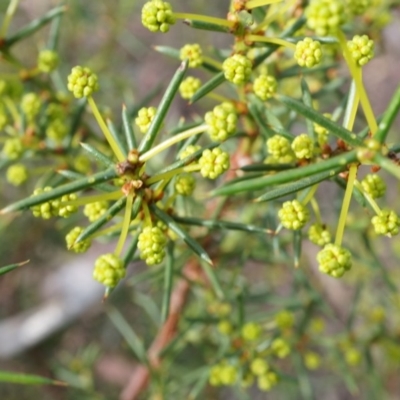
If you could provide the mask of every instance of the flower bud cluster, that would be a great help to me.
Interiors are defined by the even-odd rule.
[[[72,69],[70,74],[68,77],[68,90],[70,90],[76,98],[88,97],[90,96],[99,89],[98,79],[97,75],[93,73],[90,69],[86,67],[77,66]]]
[[[208,131],[210,138],[214,141],[224,141],[227,139],[235,132],[237,123],[237,116],[235,108],[233,104],[229,102],[225,102],[216,106],[215,106],[213,110],[206,113],[205,116],[205,121],[208,126]]]
[[[229,154],[218,147],[211,150],[209,149],[204,150],[199,160],[200,172],[203,177],[211,179],[215,179],[223,173],[229,169],[230,165]]]
[[[355,35],[352,40],[347,42],[348,49],[349,49],[352,57],[357,65],[361,67],[365,65],[373,58],[374,54],[374,42],[366,35]]]
[[[265,74],[260,74],[254,81],[253,88],[254,94],[262,100],[265,101],[274,96],[276,92],[277,88],[277,80],[273,76]]]
[[[252,63],[250,59],[243,55],[239,54],[235,54],[227,59],[223,62],[222,68],[226,79],[231,82],[237,85],[241,85],[248,81],[251,75],[252,71]]]
[[[351,255],[348,250],[340,246],[333,244],[327,244],[317,255],[317,260],[319,264],[319,270],[324,273],[336,278],[342,277],[346,271],[350,270],[352,265]]]
[[[115,254],[109,253],[102,255],[96,260],[94,269],[93,274],[93,278],[105,286],[112,288],[116,286],[120,280],[124,277],[126,272],[123,261],[118,257]]]
[[[305,226],[309,219],[309,213],[308,209],[297,200],[287,201],[283,203],[282,208],[278,212],[278,216],[280,220],[282,225],[287,229],[296,230],[300,229]]]
[[[300,41],[296,45],[296,49],[294,55],[294,57],[297,61],[300,66],[303,67],[311,68],[317,65],[321,62],[322,55],[321,46],[321,42],[317,41],[310,38],[306,38]]]
[[[144,227],[138,238],[138,248],[140,251],[140,258],[144,260],[148,266],[159,264],[163,261],[165,255],[165,248],[167,241],[166,236],[158,226],[148,226]]]
[[[187,44],[180,49],[180,57],[181,61],[188,60],[188,64],[190,68],[195,68],[201,66],[203,62],[203,59],[202,50],[199,44],[195,43],[196,44]]]
[[[159,31],[163,33],[168,32],[171,25],[175,24],[175,18],[170,3],[160,0],[155,0],[146,2],[142,9],[141,20],[143,25],[148,29],[153,32]]]
[[[80,234],[84,231],[82,227],[74,227],[66,236],[66,241],[67,247],[68,249],[77,253],[81,253],[85,252],[90,248],[91,244],[91,240],[89,239],[84,239],[77,243],[75,243]]]
[[[146,133],[150,127],[151,123],[155,116],[157,111],[157,108],[153,107],[143,107],[138,111],[138,115],[135,119],[135,123],[139,128],[141,132],[142,133]]]

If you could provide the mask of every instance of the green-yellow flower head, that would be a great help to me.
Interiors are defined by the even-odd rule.
[[[313,157],[314,153],[314,143],[312,139],[306,134],[299,134],[293,141],[291,145],[291,147],[297,159],[310,159]]]
[[[352,57],[357,65],[361,67],[365,65],[373,58],[374,54],[374,42],[366,35],[355,35],[352,40],[347,42],[347,45],[350,51]]]
[[[331,242],[331,235],[330,233],[324,225],[318,223],[314,223],[316,224],[311,225],[308,231],[308,237],[311,242],[317,245],[322,247],[327,244]]]
[[[175,18],[170,3],[160,0],[152,0],[145,3],[142,9],[141,19],[144,26],[148,29],[153,32],[159,32],[165,33],[169,31],[171,25],[175,25]]]
[[[235,54],[227,59],[223,62],[222,68],[226,79],[231,82],[237,85],[241,85],[248,81],[251,75],[252,71],[252,63],[250,59],[243,55],[239,54]]]
[[[340,27],[340,26],[344,24],[346,20],[346,9],[343,0],[311,0],[305,12],[307,19],[307,24],[310,29],[314,30],[317,35],[324,36],[336,33]]]
[[[19,186],[25,182],[28,178],[28,171],[26,167],[22,164],[14,164],[7,169],[6,175],[7,181],[11,184],[15,186]]]
[[[202,50],[199,44],[195,43],[196,44],[187,44],[183,46],[180,50],[180,57],[181,61],[188,60],[189,64],[188,64],[190,68],[195,68],[201,66],[203,62]]]
[[[183,80],[179,88],[179,92],[182,98],[187,100],[193,97],[193,96],[201,86],[201,80],[195,77],[191,76],[190,76]]]
[[[157,111],[157,107],[143,107],[138,111],[138,115],[135,119],[135,123],[139,128],[141,132],[142,133],[146,133],[150,127],[151,123],[155,116]]]
[[[306,38],[300,41],[296,44],[296,48],[294,56],[300,66],[303,67],[311,68],[317,65],[321,62],[322,55],[321,46],[320,42],[310,38]]]
[[[381,210],[380,214],[373,217],[371,221],[375,230],[376,234],[380,235],[384,235],[390,237],[397,235],[399,233],[400,219],[396,213],[392,210],[386,209],[385,210]]]
[[[208,132],[210,136],[211,140],[219,142],[225,141],[227,139],[235,132],[237,123],[237,116],[235,108],[233,104],[229,102],[225,102],[221,104],[216,106],[215,106],[213,110],[206,113],[205,116],[205,121],[208,126]]]
[[[94,222],[95,221],[103,215],[107,210],[110,204],[106,201],[97,201],[85,205],[83,212],[90,222]]]
[[[276,92],[277,88],[277,81],[273,76],[265,74],[260,74],[254,81],[253,88],[254,94],[262,100],[265,101],[274,96]]]
[[[327,244],[317,255],[317,260],[319,264],[319,270],[324,273],[336,278],[342,277],[346,271],[350,270],[352,265],[351,255],[349,251],[346,249],[334,244]]]
[[[67,247],[68,249],[77,253],[82,253],[87,251],[91,245],[91,241],[90,239],[86,239],[76,243],[75,244],[76,240],[83,231],[83,227],[74,227],[66,236],[66,241]]]
[[[59,63],[59,57],[57,53],[51,50],[44,50],[39,53],[38,58],[38,68],[41,72],[48,73],[56,69]]]
[[[386,192],[386,184],[385,182],[379,175],[375,174],[369,174],[364,177],[364,178],[361,182],[361,183],[363,190],[373,198],[379,198],[384,196]]]
[[[95,263],[95,267],[93,273],[93,278],[104,285],[104,286],[112,288],[116,286],[120,280],[124,277],[126,272],[124,266],[123,261],[118,257],[115,254],[110,253],[99,256]]]
[[[305,226],[309,219],[309,212],[307,208],[297,200],[287,201],[283,203],[282,208],[278,212],[278,216],[283,226],[288,229],[292,230],[296,230],[300,229]]]
[[[209,149],[204,150],[199,160],[199,164],[201,168],[200,172],[203,177],[211,179],[215,179],[229,169],[230,163],[229,154],[218,147],[211,150]]]
[[[353,14],[358,15],[364,14],[366,10],[372,5],[372,1],[370,0],[347,0],[347,4]]]
[[[148,226],[144,227],[138,238],[138,248],[140,251],[140,258],[144,260],[148,266],[159,264],[163,261],[165,255],[165,248],[167,241],[166,236],[158,226]]]
[[[21,104],[21,109],[24,113],[25,114],[28,121],[32,121],[38,114],[40,110],[41,106],[41,101],[39,97],[36,93],[31,92],[26,94],[22,97]]]
[[[193,175],[186,173],[187,174],[182,174],[177,177],[175,183],[175,189],[177,193],[183,196],[190,196],[193,192],[195,188],[196,184],[196,181]]]
[[[98,79],[96,74],[93,73],[90,69],[86,67],[77,66],[72,69],[70,74],[68,77],[68,90],[70,90],[76,98],[88,97],[90,96],[99,89]]]

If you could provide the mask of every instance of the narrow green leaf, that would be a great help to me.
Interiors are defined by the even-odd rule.
[[[70,127],[69,132],[67,138],[68,139],[67,148],[71,148],[74,136],[78,129],[80,125],[86,108],[87,102],[86,96],[85,98],[79,99],[77,103],[77,107],[74,110],[72,114]]]
[[[124,208],[128,197],[123,196],[117,201],[103,214],[96,220],[86,227],[77,238],[74,243],[76,244],[90,237],[113,218],[116,214]]]
[[[312,186],[318,183],[326,180],[339,173],[343,168],[338,168],[325,172],[319,173],[296,181],[286,185],[280,186],[274,189],[270,190],[266,193],[255,200],[257,202],[262,202],[275,200],[288,195],[299,192],[299,191]]]
[[[303,77],[301,80],[302,98],[304,104],[310,108],[313,109],[313,103],[312,96],[306,81]],[[312,138],[314,142],[317,140],[314,130],[313,122],[309,119],[306,119],[306,123],[308,135]]]
[[[0,214],[5,214],[9,212],[22,210],[60,197],[67,194],[74,193],[83,189],[95,186],[96,184],[108,181],[119,176],[116,170],[114,167],[88,177],[83,178],[67,184],[57,187],[50,191],[18,201],[4,208],[0,212]]]
[[[127,155],[127,147],[123,140],[122,139],[122,135],[119,133],[114,125],[111,120],[107,120],[107,125],[113,138],[117,144],[122,153],[125,157],[126,159]]]
[[[337,168],[341,171],[347,168],[348,165],[357,160],[356,151],[353,150],[344,154],[333,157],[327,160],[321,161],[317,163],[302,167],[285,171],[282,171],[275,174],[227,185],[218,188],[211,192],[211,196],[226,195],[230,195],[242,192],[264,189],[268,186],[282,184],[295,181],[325,171],[330,171],[333,177],[337,172]]]
[[[174,243],[170,242],[167,247],[167,259],[165,268],[164,279],[164,287],[162,307],[161,314],[161,323],[165,322],[168,317],[170,308],[170,304],[172,291],[173,280],[174,268],[174,263],[175,261],[173,251],[174,253]]]
[[[292,169],[296,167],[297,166],[293,163],[278,164],[260,163],[258,164],[256,163],[248,165],[247,165],[240,168],[240,170],[247,172],[263,172],[280,171]]]
[[[191,217],[181,217],[173,215],[172,217],[176,222],[187,225],[203,226],[208,228],[215,229],[222,229],[235,230],[247,232],[252,233],[258,233],[265,234],[267,230],[263,228],[253,225],[220,220],[207,220]]]
[[[0,382],[6,382],[15,384],[32,385],[43,385],[47,384],[59,386],[67,386],[67,384],[63,382],[44,377],[29,374],[17,373],[6,371],[0,371]]]
[[[88,155],[98,162],[103,166],[107,168],[112,166],[115,163],[109,157],[105,155],[94,147],[86,143],[80,143],[81,147],[88,153]]]
[[[31,35],[42,27],[50,22],[61,14],[65,12],[66,8],[65,6],[60,6],[53,9],[41,17],[31,22],[24,27],[20,30],[6,39],[5,44],[6,47],[10,47],[19,41]]]
[[[293,231],[293,239],[294,259],[294,267],[297,268],[300,266],[300,262],[302,250],[302,230],[297,230]]]
[[[158,45],[160,46],[154,46],[154,49],[158,52],[162,54],[175,59],[180,60],[180,50],[169,46],[162,46]]]
[[[291,109],[302,115],[306,118],[319,125],[329,130],[331,134],[341,139],[347,143],[353,146],[361,146],[363,142],[353,133],[342,127],[313,109],[298,101],[292,98],[285,96],[281,95],[277,95],[277,99],[286,105]]]
[[[229,27],[216,24],[197,20],[191,19],[184,19],[183,22],[184,23],[192,28],[196,29],[205,30],[224,33],[230,33],[230,29]]]
[[[29,263],[30,260],[27,260],[22,262],[8,265],[3,267],[0,267],[0,276],[3,275],[7,274],[7,273],[12,271],[19,267],[20,267],[28,263]]]
[[[213,265],[212,261],[206,252],[198,242],[194,239],[175,222],[174,219],[167,214],[155,205],[149,205],[153,213],[162,221],[174,232],[182,239],[183,239],[188,246],[203,260],[208,264]]]
[[[255,102],[250,101],[248,105],[248,109],[250,113],[250,114],[254,119],[261,131],[261,132],[265,138],[269,138],[273,136],[275,133],[270,127],[264,119],[263,113],[260,110],[258,106]]]
[[[125,253],[123,259],[125,269],[126,268],[132,260],[134,256],[137,249],[138,239],[140,232],[136,232],[138,233],[134,234],[128,247]]]
[[[149,367],[149,363],[147,357],[147,353],[143,343],[141,339],[137,335],[131,327],[124,318],[121,313],[114,308],[110,308],[107,313],[114,325],[118,330],[124,338],[129,346],[131,348],[135,355],[141,363]]]
[[[359,203],[361,207],[366,207],[368,203],[367,202],[362,192],[355,186],[353,188],[353,195],[355,200]],[[347,181],[344,179],[340,177],[336,176],[333,180],[344,190],[345,190],[347,186]]]
[[[132,124],[129,118],[127,110],[125,105],[123,105],[122,110],[122,114],[123,130],[125,135],[126,141],[128,148],[129,151],[137,148],[137,143]]]
[[[219,86],[224,82],[225,82],[225,77],[223,72],[219,72],[197,90],[190,100],[190,104],[194,103],[215,89]]]
[[[61,170],[57,171],[59,175],[72,181],[75,181],[81,179],[85,177],[85,175],[74,171],[68,170]],[[106,192],[114,192],[116,189],[116,187],[110,184],[106,183],[100,183],[93,186],[93,188],[95,188],[101,191]],[[53,178],[48,184],[44,184],[40,186],[42,187],[49,186],[57,186],[57,182],[56,184]]]
[[[378,129],[375,134],[374,138],[381,143],[384,143],[394,120],[398,114],[400,107],[400,85],[399,85],[390,102],[383,116],[383,117],[378,126]]]
[[[386,157],[381,154],[377,153],[374,158],[373,161],[377,163],[381,168],[387,171],[400,180],[400,166],[398,165],[392,160]]]
[[[138,149],[140,153],[144,153],[150,149],[156,138],[160,128],[163,122],[173,100],[184,77],[188,67],[188,61],[186,60],[181,64],[177,70],[165,92],[163,97],[158,107],[156,115],[155,115],[147,132],[140,144]]]
[[[47,44],[47,49],[54,51],[56,50],[58,45],[59,39],[60,30],[61,22],[61,18],[63,14],[60,14],[56,17],[55,17],[51,24],[50,29],[49,36]]]

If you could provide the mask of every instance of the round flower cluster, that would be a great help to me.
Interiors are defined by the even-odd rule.
[[[283,203],[282,208],[278,212],[278,216],[280,220],[282,225],[286,228],[292,230],[296,230],[300,229],[305,226],[309,219],[309,213],[308,209],[297,200],[287,201]]]
[[[311,0],[305,12],[307,19],[307,24],[310,29],[314,30],[317,35],[324,36],[336,33],[340,27],[345,23],[345,19],[347,14],[343,0]]]
[[[183,46],[180,50],[180,57],[181,61],[188,60],[189,64],[188,64],[190,68],[195,68],[201,66],[203,62],[202,50],[199,44],[195,43],[197,44],[187,44]]]
[[[378,175],[374,174],[367,174],[361,182],[362,187],[365,192],[373,198],[379,198],[384,196],[386,192],[386,184],[384,180]]]
[[[102,255],[97,259],[95,263],[95,267],[93,273],[93,278],[104,285],[104,286],[112,288],[116,286],[120,280],[124,277],[126,272],[125,270],[123,261],[118,257],[115,254],[109,253]]]
[[[21,109],[25,115],[28,121],[32,122],[39,112],[41,107],[41,101],[39,97],[36,93],[27,93],[22,97],[21,104]]]
[[[203,177],[211,179],[215,179],[223,173],[229,169],[230,165],[229,154],[218,147],[211,150],[209,149],[204,150],[199,160],[200,172]]]
[[[66,241],[67,247],[68,249],[77,253],[81,253],[85,252],[89,249],[91,245],[91,241],[90,239],[86,239],[81,241],[77,243],[75,243],[80,234],[84,231],[82,227],[74,227],[66,236]]]
[[[179,90],[180,94],[183,99],[189,99],[193,97],[193,96],[201,86],[201,80],[195,77],[191,76],[190,76],[183,80],[179,88]]]
[[[371,6],[372,2],[371,0],[347,0],[347,4],[351,11],[354,15],[360,15],[362,14]]]
[[[108,210],[109,204],[107,201],[97,201],[95,202],[86,204],[83,211],[84,215],[87,217],[90,222],[94,222],[95,221],[99,218]]]
[[[284,330],[291,329],[293,326],[295,322],[295,318],[292,312],[285,310],[281,311],[275,315],[274,320],[276,324],[280,330]]]
[[[157,111],[157,108],[153,107],[143,107],[138,111],[138,115],[135,119],[135,123],[139,128],[141,132],[142,133],[146,133],[150,127],[151,123],[155,116]]]
[[[49,123],[47,127],[45,132],[47,137],[57,142],[61,141],[65,138],[68,133],[68,131],[67,127],[64,122],[60,119],[56,119]]]
[[[321,42],[317,41],[310,38],[306,38],[300,41],[296,44],[296,48],[294,56],[300,66],[303,67],[311,68],[317,65],[321,62],[322,55],[321,46]]]
[[[28,178],[28,171],[26,167],[22,164],[14,164],[7,169],[6,176],[7,181],[11,184],[15,186],[19,186],[25,182]]]
[[[291,145],[291,147],[297,159],[310,159],[313,157],[314,153],[314,143],[312,139],[306,134],[299,134],[293,141]]]
[[[275,159],[279,161],[283,159],[291,161],[293,158],[293,152],[291,148],[291,144],[289,140],[285,137],[281,135],[275,135],[270,138],[266,141],[267,149],[268,153]]]
[[[179,159],[182,160],[190,156],[201,149],[201,146],[199,145],[188,145],[187,147],[182,150],[179,154]]]
[[[282,359],[289,355],[291,350],[289,345],[284,339],[280,338],[277,338],[272,341],[271,345],[271,349],[274,355],[278,356],[277,357]]]
[[[262,100],[265,101],[274,96],[276,92],[277,88],[277,83],[276,79],[272,76],[267,74],[260,74],[254,81],[253,88],[254,94]]]
[[[229,81],[237,85],[240,85],[248,81],[252,72],[252,63],[250,59],[243,55],[239,54],[235,54],[228,58],[223,62],[222,67],[225,77]]]
[[[196,184],[196,181],[193,175],[186,173],[188,174],[182,174],[177,177],[175,183],[175,189],[177,193],[183,196],[190,196],[193,192],[195,188]]]
[[[244,340],[248,342],[257,340],[261,335],[262,331],[262,329],[260,325],[256,323],[252,322],[251,322],[244,324],[241,330],[241,335]]]
[[[165,248],[167,240],[164,234],[161,229],[157,226],[148,226],[144,227],[138,238],[138,247],[140,251],[140,258],[145,260],[146,264],[150,266],[151,265],[160,264],[163,260],[165,256]]]
[[[160,0],[152,0],[145,3],[142,9],[141,20],[143,25],[148,29],[153,32],[159,31],[165,33],[169,31],[170,26],[175,24],[175,18],[170,3]]]
[[[5,157],[11,160],[14,160],[20,157],[24,150],[24,147],[22,142],[20,138],[11,138],[5,140],[4,145],[2,151]]]
[[[58,214],[60,217],[67,218],[78,210],[78,206],[71,204],[61,204],[64,203],[73,201],[77,199],[77,195],[73,193],[72,194],[64,195],[60,198],[60,200]]]
[[[348,250],[340,246],[333,244],[327,244],[317,255],[317,260],[319,264],[319,270],[324,273],[336,278],[342,277],[346,271],[350,270],[352,265],[351,254]]]
[[[93,73],[90,69],[86,67],[77,66],[72,69],[70,74],[68,77],[68,90],[70,90],[76,98],[88,97],[90,96],[99,89],[98,79],[96,74]]]
[[[398,234],[399,230],[400,220],[397,214],[392,210],[385,209],[387,210],[381,210],[380,214],[373,217],[371,221],[375,230],[376,234],[381,235],[385,235],[391,237]]]
[[[328,139],[329,130],[322,126],[318,124],[314,123],[313,126],[315,132],[317,136],[317,140],[319,145],[321,146],[327,143]],[[323,116],[327,118],[332,120],[332,115],[329,113],[324,113]]]
[[[314,223],[316,224],[311,225],[308,231],[308,237],[311,242],[321,247],[331,242],[331,235],[330,233],[324,225],[318,223]]]
[[[355,35],[352,40],[347,42],[348,49],[349,49],[352,57],[355,61],[357,65],[361,67],[365,65],[373,58],[374,54],[374,44],[373,40],[369,39],[367,35]]]
[[[51,50],[44,50],[39,53],[38,58],[37,64],[38,68],[41,72],[48,73],[56,69],[59,63],[59,57],[57,53]]]
[[[237,123],[237,116],[235,108],[233,104],[229,102],[225,102],[216,106],[215,106],[213,110],[206,113],[205,116],[205,121],[208,126],[208,131],[210,138],[214,141],[224,141],[235,132]]]
[[[30,208],[34,216],[38,218],[49,219],[53,216],[57,216],[59,211],[60,202],[57,198],[56,200],[52,200],[33,206]],[[48,186],[44,188],[39,188],[35,189],[32,195],[33,196],[39,195],[43,193],[51,191],[52,187]]]
[[[215,386],[224,386],[222,385],[228,386],[233,385],[236,383],[238,376],[238,372],[236,367],[225,362],[221,362],[221,363],[214,366],[210,369],[209,381],[210,385]]]

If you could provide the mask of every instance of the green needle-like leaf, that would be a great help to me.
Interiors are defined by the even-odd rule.
[[[184,23],[192,28],[196,29],[205,30],[224,33],[230,33],[230,29],[229,27],[216,24],[197,20],[191,19],[186,19],[182,21],[184,22]]]
[[[125,135],[126,141],[128,148],[129,151],[137,148],[137,143],[133,128],[125,105],[123,105],[122,110],[122,114],[123,130]]]
[[[40,376],[28,374],[17,373],[6,371],[0,371],[0,382],[4,382],[16,384],[29,385],[45,385],[47,384],[59,386],[67,386],[67,384],[63,382]]]
[[[127,198],[124,196],[117,201],[103,214],[96,220],[86,227],[76,239],[75,243],[78,243],[90,237],[113,218],[116,214],[124,208],[126,203]]]
[[[167,113],[174,98],[184,77],[188,67],[188,60],[182,62],[172,79],[158,107],[157,112],[153,119],[149,128],[145,136],[141,142],[138,149],[140,153],[144,153],[150,149],[154,142]]]
[[[313,175],[310,177],[304,178],[290,184],[277,187],[277,188],[270,190],[266,193],[255,200],[257,202],[263,202],[275,200],[290,194],[296,193],[304,189],[312,186],[318,183],[329,179],[338,174],[343,168],[336,168],[336,169],[329,171]]]
[[[223,72],[219,72],[212,78],[197,90],[190,100],[190,104],[194,103],[215,89],[222,84],[226,80]]]
[[[302,98],[304,104],[308,107],[312,109],[313,109],[313,103],[312,96],[306,81],[303,77],[301,80]],[[310,119],[306,119],[306,122],[308,134],[314,141],[316,140],[316,136],[314,130],[313,123]]]
[[[136,356],[141,363],[148,366],[150,365],[147,358],[147,354],[146,350],[142,341],[133,330],[130,325],[123,317],[121,313],[114,308],[110,308],[108,311],[108,315],[114,325],[118,330],[124,338],[129,346]]]
[[[174,219],[167,214],[155,205],[150,205],[150,208],[155,215],[161,220],[174,232],[182,239],[183,239],[188,246],[203,260],[209,264],[213,265],[212,261],[206,252],[198,242],[194,239],[175,222]]]
[[[87,152],[89,156],[93,158],[94,160],[99,162],[103,166],[107,168],[113,166],[111,165],[115,164],[112,159],[105,155],[94,147],[86,143],[80,143],[81,147]]]
[[[331,134],[341,139],[346,143],[353,146],[361,146],[363,143],[355,134],[340,126],[333,121],[325,117],[321,114],[313,109],[298,101],[292,98],[285,96],[281,95],[277,95],[277,99],[286,105],[291,109],[302,115],[306,118],[319,125],[329,130]]]
[[[28,24],[20,30],[11,36],[6,39],[5,44],[6,47],[10,47],[19,41],[31,35],[42,27],[50,22],[61,14],[65,12],[66,8],[65,6],[59,6],[48,12],[44,16],[33,21]]]
[[[114,125],[111,120],[107,120],[107,125],[111,133],[113,138],[117,144],[122,153],[126,158],[127,156],[127,147],[123,140],[122,139],[122,135],[119,133]]]
[[[251,179],[244,181],[235,183],[227,184],[211,192],[211,195],[215,196],[224,195],[232,195],[242,192],[246,192],[263,189],[269,186],[282,184],[294,181],[326,171],[330,171],[333,177],[337,172],[337,168],[341,171],[347,168],[348,165],[356,161],[357,162],[356,151],[354,150],[347,153],[313,164],[307,166],[285,171],[279,172],[273,175],[263,176],[265,177]]]
[[[3,267],[0,267],[0,276],[12,271],[28,263],[30,261],[29,260],[22,262],[8,265]]]
[[[264,234],[268,231],[263,228],[248,224],[234,222],[219,220],[207,220],[191,217],[185,217],[171,216],[176,222],[187,225],[203,226],[211,229],[234,230],[242,231],[252,233],[259,233]]]
[[[84,189],[92,187],[99,183],[105,182],[119,176],[116,170],[114,167],[98,173],[55,188],[50,191],[18,201],[4,208],[0,212],[0,214],[5,214],[13,211],[17,211],[29,208],[38,204],[41,204],[50,200],[56,199],[64,195],[77,192]]]
[[[398,114],[400,107],[400,85],[396,91],[392,98],[384,115],[378,126],[378,129],[375,134],[374,138],[381,143],[384,143],[394,120]]]

